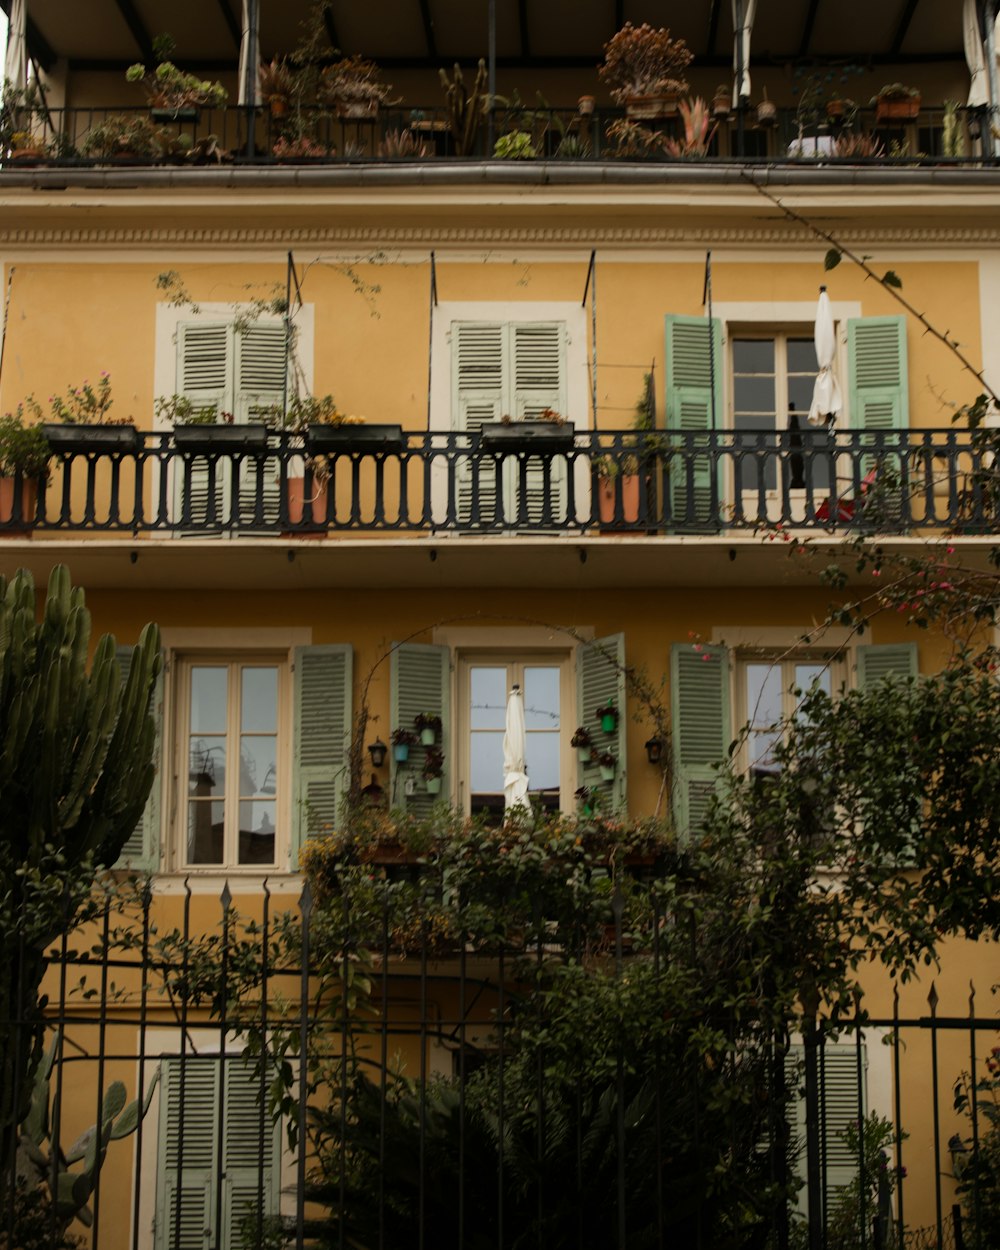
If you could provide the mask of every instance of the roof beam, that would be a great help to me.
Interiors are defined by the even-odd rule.
[[[518,9],[519,25],[521,40],[521,54],[524,59],[529,59],[531,55],[530,48],[529,28],[528,19],[528,7],[527,0],[518,0]]]
[[[429,58],[436,60],[438,56],[433,21],[430,11],[429,0],[419,0],[420,11]]]
[[[242,39],[242,32],[241,25],[234,16],[228,0],[218,0],[218,4],[222,13],[223,19],[230,32],[237,50],[239,49]]]
[[[154,61],[153,43],[150,35],[131,0],[116,0],[117,7],[131,34],[137,45],[141,59],[148,64]]]
[[[899,55],[904,41],[919,1],[920,0],[907,0],[902,12],[893,38],[890,51],[892,55]]]
[[[808,56],[820,0],[809,0],[803,24],[798,53],[799,58],[804,58]]]

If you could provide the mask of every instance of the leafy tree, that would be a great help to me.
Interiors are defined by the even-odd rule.
[[[91,624],[82,589],[72,587],[66,567],[53,568],[40,621],[32,577],[22,569],[9,581],[0,577],[0,924],[6,956],[0,967],[0,1179],[11,1175],[17,1128],[28,1112],[35,1072],[41,1059],[45,1000],[38,997],[46,966],[46,948],[74,927],[85,912],[97,870],[113,864],[140,817],[153,780],[154,721],[148,712],[152,688],[160,663],[157,627],[147,625],[133,653],[127,680],[122,682],[113,636],[100,638],[88,670]]]

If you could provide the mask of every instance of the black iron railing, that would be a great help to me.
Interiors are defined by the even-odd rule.
[[[150,114],[148,107],[123,107],[51,109],[24,126],[14,148],[4,154],[3,168],[11,171],[40,164],[63,166],[178,164],[328,164],[502,158],[509,149],[495,143],[515,131],[527,138],[517,148],[520,159],[581,161],[636,160],[662,162],[679,159],[660,143],[629,139],[628,131],[615,128],[625,117],[621,108],[596,109],[588,114],[565,108],[500,107],[483,121],[468,151],[457,145],[444,105],[382,107],[372,116],[342,117],[331,108],[312,107],[274,115],[269,108],[235,106]],[[954,165],[994,163],[976,151],[983,118],[960,116],[961,137],[956,156],[945,152],[942,108],[923,108],[914,120],[879,120],[873,108],[859,109],[848,122],[816,113],[803,118],[797,110],[780,109],[771,124],[759,126],[754,109],[718,116],[706,152],[697,155],[699,160],[807,164],[817,161],[870,165]],[[682,121],[676,116],[642,124],[648,132],[683,139]]]
[[[329,900],[321,923],[312,894],[273,896],[264,880],[250,927],[236,913],[228,883],[215,906],[184,883],[174,930],[155,923],[151,890],[142,889],[126,912],[109,896],[83,943],[67,935],[48,953],[50,991],[41,1015],[31,1003],[23,1021],[0,1018],[5,1036],[29,1048],[42,1037],[52,1068],[35,1074],[36,1104],[23,1129],[23,1148],[40,1166],[39,1184],[62,1193],[86,1171],[91,1182],[56,1212],[44,1201],[32,1247],[63,1250],[60,1226],[87,1205],[91,1245],[303,1247],[307,1242],[306,1182],[321,1162],[328,1181],[308,1216],[325,1215],[328,1244],[357,1220],[381,1227],[385,1238],[356,1244],[456,1247],[514,1244],[515,1231],[533,1227],[534,1207],[503,1181],[504,1167],[530,1177],[543,1214],[556,1199],[593,1205],[610,1232],[602,1241],[572,1219],[548,1245],[625,1247],[641,1208],[650,1245],[671,1246],[676,1229],[700,1228],[699,1203],[710,1224],[715,1202],[710,1176],[691,1173],[684,1202],[667,1202],[661,1183],[677,1186],[678,1142],[708,1131],[709,1088],[728,1078],[694,1059],[683,1072],[660,1062],[657,1043],[646,1048],[638,1074],[610,1064],[602,1107],[554,1103],[540,1069],[537,1100],[512,1102],[517,1066],[508,1041],[528,984],[556,948],[541,940],[498,935],[482,949],[435,928],[434,900],[408,931],[406,957],[395,954],[405,908],[388,887],[356,914],[346,893],[332,915],[346,935],[331,949]],[[774,1185],[774,1198],[755,1203],[759,1240],[740,1242],[783,1250],[807,1244],[845,1250],[988,1250],[986,1203],[996,1201],[996,1188],[970,1168],[960,1207],[953,1182],[997,1130],[977,1098],[956,1118],[951,1087],[996,1067],[998,1018],[977,1014],[974,993],[963,1015],[943,1016],[933,987],[920,1015],[873,1017],[791,1022],[796,1032],[748,1037],[741,1065],[761,1061],[759,1124],[733,1156],[737,1139],[702,1140],[697,1157],[720,1159]],[[109,1141],[105,1168],[57,1152],[83,1125],[109,1116],[106,1089],[113,1075],[149,1110]],[[660,947],[632,956],[619,906],[601,947],[590,955],[627,980],[637,960],[659,965]],[[23,1185],[8,1171],[0,1177],[0,1245],[23,1246]],[[473,1080],[482,1101],[484,1063],[495,1069],[496,1140],[486,1154],[470,1109]],[[308,1147],[300,1130],[287,1154],[275,1129],[308,1105],[314,1132]],[[37,954],[20,934],[6,951],[15,983]],[[858,1110],[882,1122],[877,1140],[849,1135]],[[271,1082],[283,1066],[284,1109],[272,1119]],[[645,1115],[620,1112],[641,1078]],[[545,1169],[548,1151],[569,1162],[560,1172]],[[370,978],[358,1007],[351,977]],[[709,1030],[701,1016],[670,1028]],[[686,1107],[684,1123],[670,1121],[667,1108]],[[393,1236],[403,1211],[407,1240]],[[261,1042],[278,1056],[261,1062]],[[714,1244],[694,1235],[682,1244]],[[351,1085],[337,1083],[349,1066]]]
[[[706,534],[772,527],[841,532],[930,530],[993,534],[1000,525],[1000,492],[991,453],[980,437],[957,430],[656,432],[652,434],[558,430],[550,438],[519,439],[516,424],[498,438],[476,433],[404,433],[397,427],[343,427],[338,441],[310,454],[295,434],[260,431],[252,446],[199,440],[181,446],[171,433],[139,433],[124,447],[107,448],[85,441],[52,454],[46,479],[36,483],[12,479],[12,508],[0,514],[0,532],[49,531],[119,534],[386,535],[405,532]]]

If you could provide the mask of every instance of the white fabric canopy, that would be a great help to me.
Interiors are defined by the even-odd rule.
[[[259,32],[256,25],[258,18],[258,5],[251,0],[242,0],[242,28],[240,48],[238,78],[239,88],[238,105],[256,104],[261,104],[261,97],[259,81]],[[248,64],[252,56],[254,64],[253,73],[253,100],[248,99],[247,84]]]
[[[733,54],[734,80],[733,98],[736,103],[742,98],[750,98],[751,86],[749,69],[751,37],[757,4],[757,0],[743,0],[743,19],[741,28],[738,10],[740,0],[732,0],[732,7],[734,31],[734,50]],[[742,55],[742,78],[740,74],[740,63]],[[742,51],[740,57],[740,41],[742,41]]]
[[[809,424],[824,425],[828,414],[838,415],[842,407],[840,387],[833,368],[836,346],[834,323],[830,302],[825,286],[820,288],[814,331],[814,338],[817,361],[819,367],[808,417]]]
[[[16,87],[21,88],[25,87],[27,70],[25,0],[11,0],[4,72],[5,79]]]
[[[519,807],[530,816],[530,803],[528,799],[528,778],[526,770],[526,736],[523,700],[519,686],[514,685],[510,692],[507,703],[503,747],[503,757],[505,812]]]
[[[968,107],[976,108],[988,105],[990,101],[989,81],[986,66],[986,57],[977,16],[978,0],[963,0],[963,36],[965,55],[970,76],[970,84],[967,102]]]

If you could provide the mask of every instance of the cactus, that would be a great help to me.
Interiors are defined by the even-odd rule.
[[[155,1072],[146,1090],[142,1105],[137,1098],[126,1105],[126,1091],[123,1082],[113,1081],[101,1099],[100,1125],[92,1125],[64,1153],[52,1139],[49,1114],[51,1073],[61,1038],[58,1031],[50,1048],[39,1064],[35,1075],[28,1114],[21,1126],[18,1156],[18,1176],[32,1184],[43,1184],[49,1187],[51,1205],[64,1230],[75,1218],[89,1228],[93,1219],[87,1205],[93,1193],[111,1141],[126,1137],[135,1131],[148,1110],[159,1074]],[[82,1162],[82,1167],[74,1170],[73,1165]]]
[[[96,869],[113,864],[141,815],[152,782],[155,727],[148,708],[160,661],[158,631],[147,625],[134,652],[127,681],[122,685],[113,637],[100,638],[87,671],[91,625],[82,590],[71,586],[68,570],[60,565],[52,570],[41,620],[37,619],[35,587],[29,574],[22,569],[10,581],[0,576],[0,932],[11,935],[0,971],[0,1182],[11,1173],[17,1125],[24,1119],[34,1074],[42,1057],[43,1011],[38,999],[49,944],[73,927],[91,890]]]
[[[451,80],[443,69],[439,70],[440,80],[446,92],[448,118],[455,145],[456,155],[467,156],[473,153],[481,119],[489,106],[490,97],[487,91],[487,72],[484,60],[480,58],[471,93],[467,90],[460,66],[456,62]]]

